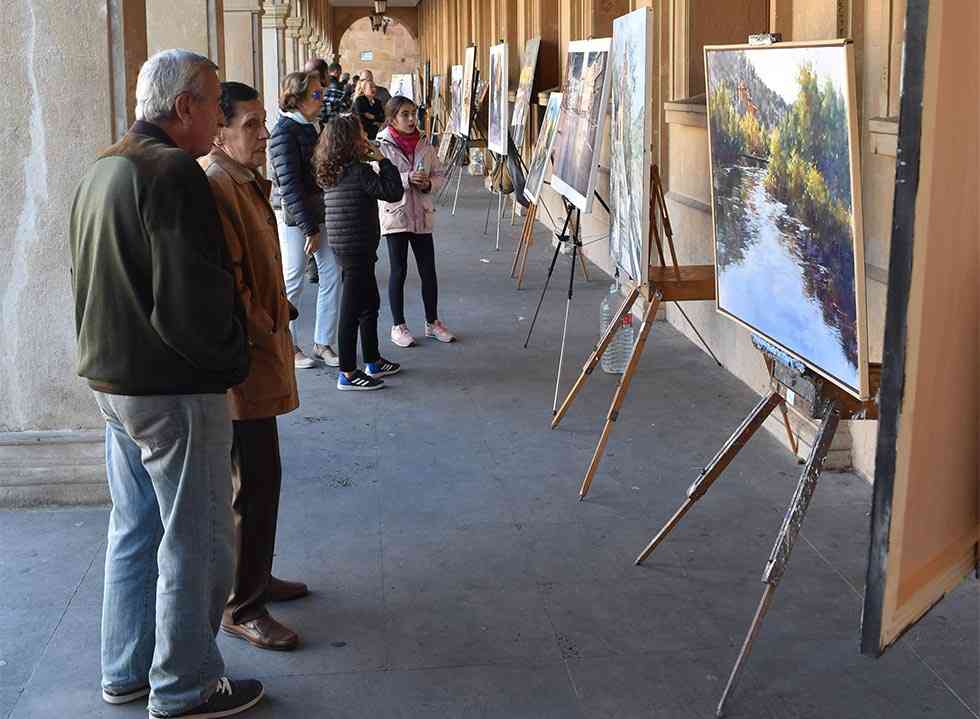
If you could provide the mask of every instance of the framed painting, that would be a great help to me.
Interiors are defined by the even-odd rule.
[[[617,267],[636,283],[645,283],[649,260],[648,244],[650,213],[650,172],[653,117],[650,110],[651,84],[653,76],[653,11],[645,7],[614,20],[610,66],[612,79],[610,130],[610,196],[611,218],[609,247],[611,256]]]
[[[548,103],[528,168],[524,191],[524,196],[531,202],[537,204],[543,184],[548,178],[548,171],[562,110],[562,93],[552,93],[549,97]]]
[[[462,91],[464,71],[463,65],[453,65],[451,69],[450,81],[449,116],[448,131],[452,133],[458,133],[458,128],[460,121],[462,102]]]
[[[716,278],[717,310],[774,343],[859,400],[869,399],[868,348],[858,129],[853,45],[848,41],[782,43],[769,46],[708,46],[704,47]]]
[[[433,75],[431,81],[431,85],[430,106],[433,119],[442,120],[444,111],[443,92],[442,86],[443,82],[443,76],[439,75]]]
[[[516,148],[521,151],[526,133],[531,99],[541,38],[537,37],[527,40],[522,61],[518,88],[516,94],[511,123],[513,129],[512,134]]]
[[[408,98],[414,102],[416,101],[414,75],[413,73],[393,73],[391,76],[391,86],[389,90],[392,97],[400,96]]]
[[[508,91],[508,79],[509,75],[508,60],[508,46],[505,42],[490,47],[489,98],[489,114],[488,149],[499,156],[505,156],[508,151],[509,114]]]
[[[457,134],[468,138],[471,132],[474,107],[474,97],[477,47],[474,45],[466,48],[464,56],[463,75],[461,89],[460,120],[456,129]]]
[[[609,61],[611,38],[594,40],[576,41],[569,43],[564,84],[562,90],[563,102],[554,150],[554,163],[552,175],[552,187],[585,213],[591,212],[605,121],[610,83]]]

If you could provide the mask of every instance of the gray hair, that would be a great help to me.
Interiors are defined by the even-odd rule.
[[[169,119],[173,116],[177,96],[188,91],[197,97],[200,93],[200,77],[203,70],[217,70],[218,66],[206,57],[184,49],[171,49],[156,53],[143,64],[138,75],[136,91],[136,119],[154,122]]]

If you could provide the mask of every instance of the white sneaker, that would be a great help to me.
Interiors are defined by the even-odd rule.
[[[406,324],[392,326],[391,333],[391,341],[398,346],[406,348],[415,345],[415,339],[408,329]]]
[[[305,355],[297,345],[294,349],[294,367],[297,369],[308,369],[316,367],[317,364],[315,360]]]
[[[456,338],[446,327],[442,321],[437,320],[431,324],[427,322],[425,326],[425,336],[437,339],[438,341],[446,343],[454,342]]]
[[[314,344],[312,353],[313,357],[319,359],[324,362],[324,364],[330,367],[339,367],[340,361],[339,357],[335,351],[328,345],[324,345]]]

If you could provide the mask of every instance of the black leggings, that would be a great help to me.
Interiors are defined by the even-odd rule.
[[[410,244],[414,254],[421,282],[422,296],[427,322],[432,323],[438,319],[437,307],[438,287],[435,266],[433,238],[431,234],[418,234],[406,232],[386,235],[390,264],[390,273],[388,292],[394,326],[405,323],[404,308],[404,289],[407,273],[408,248]]]
[[[357,358],[356,349],[358,333],[360,334],[362,357],[365,363],[376,362],[380,357],[378,343],[377,323],[380,304],[380,297],[374,270],[375,259],[371,257],[364,258],[360,257],[355,258],[338,256],[338,263],[341,267],[342,284],[338,330],[338,350],[341,372],[351,372],[357,369]]]

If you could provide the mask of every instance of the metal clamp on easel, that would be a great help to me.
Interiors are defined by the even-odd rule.
[[[770,605],[775,591],[784,573],[799,534],[826,458],[841,420],[878,419],[878,406],[876,400],[861,401],[827,380],[761,337],[753,336],[753,344],[762,354],[770,373],[770,391],[749,414],[688,489],[686,500],[634,561],[638,565],[648,558],[698,500],[702,498],[756,431],[777,407],[781,409],[786,427],[795,449],[795,440],[790,429],[786,407],[788,401],[800,412],[811,418],[820,420],[820,428],[800,476],[796,490],[784,517],[782,525],[762,575],[762,581],[766,586],[717,709],[717,717],[723,716],[726,701],[736,687],[739,676]],[[869,370],[872,397],[876,397],[880,381],[881,364],[871,364]]]

